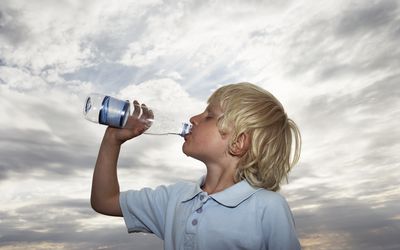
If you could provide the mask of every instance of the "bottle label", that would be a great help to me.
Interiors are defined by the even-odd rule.
[[[99,123],[102,124],[121,128],[125,126],[129,113],[130,106],[128,101],[125,101],[119,100],[109,96],[105,96],[102,103],[102,106],[99,112]]]

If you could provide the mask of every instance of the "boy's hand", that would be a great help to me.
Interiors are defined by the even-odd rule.
[[[154,118],[153,112],[144,104],[140,105],[136,100],[133,103],[134,109],[132,115],[128,116],[128,120],[124,128],[118,128],[108,127],[106,131],[106,135],[110,136],[117,144],[121,144],[128,140],[138,136],[144,133],[151,125]]]

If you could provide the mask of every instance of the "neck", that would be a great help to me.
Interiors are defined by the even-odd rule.
[[[236,167],[224,168],[226,169],[218,168],[214,168],[207,166],[207,172],[205,180],[202,189],[209,194],[211,194],[219,192],[235,184],[234,177]]]

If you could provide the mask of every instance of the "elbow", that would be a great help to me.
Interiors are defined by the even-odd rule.
[[[96,197],[92,195],[90,201],[90,202],[92,209],[98,213],[105,215],[114,216],[122,216],[122,212],[119,203],[119,196],[115,197],[112,198],[114,199],[107,200],[96,198]]]
[[[90,202],[91,207],[95,212],[100,213],[101,213],[100,207],[99,206],[97,201],[96,203],[96,199],[92,196],[91,195]]]
[[[101,202],[100,204],[97,202],[91,199],[91,208],[96,212],[103,215],[110,215],[107,213],[107,209],[106,211],[105,206],[101,205]]]
[[[104,207],[105,207],[104,202],[103,200],[98,197],[96,199],[96,196],[92,195],[90,199],[90,204],[92,209],[96,212],[101,214],[105,214]]]

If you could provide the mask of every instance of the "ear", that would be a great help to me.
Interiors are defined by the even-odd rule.
[[[242,133],[236,138],[238,139],[234,142],[232,144],[230,147],[230,153],[234,156],[242,157],[248,150],[250,145],[250,136],[246,133]]]

